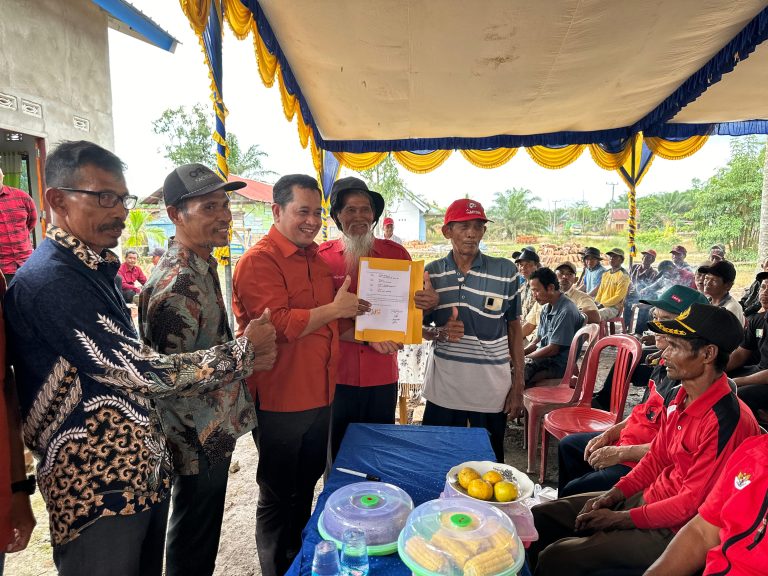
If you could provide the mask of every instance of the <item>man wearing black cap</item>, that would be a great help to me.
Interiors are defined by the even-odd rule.
[[[611,267],[602,276],[595,300],[599,310],[600,320],[608,320],[616,317],[623,313],[623,303],[627,296],[630,284],[629,275],[622,265],[624,261],[624,251],[619,248],[615,248],[605,254],[609,257]]]
[[[599,288],[603,274],[606,270],[600,265],[601,255],[600,250],[594,247],[587,247],[582,254],[582,261],[584,265],[584,269],[577,288],[583,291],[594,298]]]
[[[565,498],[532,508],[539,539],[529,548],[529,558],[535,566],[534,575],[587,575],[597,571],[628,570],[640,571],[651,565],[662,553],[676,532],[693,516],[714,484],[728,457],[744,439],[759,433],[757,423],[748,408],[735,396],[723,371],[730,355],[742,337],[743,329],[734,316],[721,308],[708,305],[694,304],[675,319],[650,322],[650,329],[665,336],[668,344],[662,356],[666,362],[668,377],[681,381],[681,386],[663,417],[660,429],[649,451],[632,470],[606,493],[589,493]]]
[[[733,286],[736,276],[736,270],[732,263],[726,260],[722,260],[708,266],[703,266],[698,268],[698,272],[704,274],[704,293],[707,297],[712,305],[721,307],[726,309],[736,316],[743,326],[744,324],[744,315],[742,307],[736,299],[731,296],[729,291]]]
[[[332,410],[331,439],[332,456],[335,460],[348,424],[355,423],[394,424],[398,387],[398,350],[404,346],[393,341],[365,343],[354,338],[354,319],[341,319],[340,324],[340,355],[336,391]],[[335,182],[330,196],[330,213],[343,237],[320,244],[318,255],[331,268],[335,288],[339,289],[347,276],[353,278],[348,291],[356,294],[360,257],[412,260],[407,250],[393,240],[375,238],[372,231],[384,211],[384,198],[376,192],[369,190],[365,182],[357,177],[346,177]],[[439,297],[431,287],[429,292],[419,291],[416,295],[416,305],[422,309],[436,307]]]
[[[227,245],[231,218],[229,192],[246,186],[244,182],[226,182],[202,164],[187,164],[176,169],[166,178],[163,193],[167,214],[176,227],[176,233],[169,243],[169,248],[153,271],[140,296],[140,333],[143,341],[157,351],[166,354],[202,350],[232,339],[218,276],[216,259],[212,257],[212,248]],[[166,573],[170,576],[213,574],[218,549],[230,461],[237,439],[256,426],[256,415],[252,398],[243,381],[236,381],[200,397],[159,399],[155,401],[174,460],[173,504],[167,537],[166,556]],[[270,370],[276,356],[275,331],[267,313],[259,320],[265,346],[256,349],[256,370]]]
[[[138,199],[127,192],[121,159],[90,141],[62,142],[46,159],[46,205],[51,207],[52,221],[44,241],[15,276],[4,301],[11,356],[16,375],[26,443],[38,457],[38,481],[49,515],[54,561],[59,575],[126,576],[160,576],[163,571],[164,538],[172,473],[171,458],[154,400],[165,396],[188,397],[220,387],[248,376],[254,367],[254,337],[262,331],[256,323],[246,326],[242,337],[206,350],[162,356],[139,341],[129,312],[114,283],[119,261],[111,249],[117,246],[126,218]]]

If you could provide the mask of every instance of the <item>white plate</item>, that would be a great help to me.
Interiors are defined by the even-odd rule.
[[[519,488],[519,495],[515,502],[523,500],[532,496],[534,489],[534,483],[526,474],[511,466],[490,461],[468,461],[455,466],[450,469],[446,475],[446,479],[456,491],[470,498],[479,500],[468,495],[467,492],[458,482],[457,476],[460,470],[465,467],[470,467],[476,470],[481,476],[487,472],[493,470],[497,471],[507,480],[515,481]],[[509,504],[491,500],[486,502],[493,505],[500,505]]]

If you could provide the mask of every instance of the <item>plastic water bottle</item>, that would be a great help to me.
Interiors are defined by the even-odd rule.
[[[339,557],[336,544],[334,542],[323,540],[316,545],[312,564],[311,576],[339,576],[341,572]]]
[[[364,531],[354,528],[348,528],[343,532],[342,539],[341,564],[341,572],[342,576],[367,576],[369,570],[369,566],[366,537]]]

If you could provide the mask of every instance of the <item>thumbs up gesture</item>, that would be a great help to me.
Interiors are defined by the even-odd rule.
[[[464,336],[464,326],[458,315],[458,307],[453,306],[450,318],[443,327],[443,332],[447,340],[451,342],[457,342]]]
[[[435,308],[439,303],[439,296],[432,286],[429,274],[426,270],[424,273],[424,289],[416,291],[414,299],[416,308],[424,310],[430,310]]]
[[[272,369],[277,356],[276,332],[271,320],[271,314],[269,309],[265,309],[261,316],[257,319],[251,320],[245,329],[243,335],[249,339],[254,347],[255,359],[253,371],[266,371]]]
[[[333,304],[336,309],[336,318],[353,318],[356,316],[364,314],[370,310],[370,304],[366,301],[358,298],[356,294],[349,292],[349,287],[351,283],[351,278],[348,274],[343,283],[339,288],[334,299]]]

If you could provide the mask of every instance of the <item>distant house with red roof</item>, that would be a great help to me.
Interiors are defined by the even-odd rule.
[[[244,178],[231,174],[228,179],[231,182],[237,181],[246,183],[245,187],[232,192],[231,205],[233,220],[233,236],[230,246],[233,258],[236,259],[268,232],[273,222],[271,207],[272,203],[272,185],[261,181]],[[167,238],[172,237],[175,228],[162,207],[162,188],[160,188],[141,201],[140,207],[157,212],[158,218],[148,225],[163,229]],[[151,245],[149,249],[155,248]]]
[[[612,232],[622,232],[626,231],[629,217],[629,209],[611,209],[608,213],[606,225],[607,229]]]

